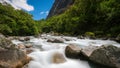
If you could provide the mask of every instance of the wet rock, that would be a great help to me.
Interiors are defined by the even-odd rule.
[[[115,39],[116,42],[120,43],[120,33]]]
[[[29,60],[26,54],[22,51],[17,48],[16,47],[11,41],[5,38],[0,38],[0,68],[22,68],[22,66],[29,62]]]
[[[23,65],[25,66],[21,68],[28,68],[28,64],[27,64],[25,65]]]
[[[109,45],[111,46],[102,46],[99,48],[93,51],[93,52],[89,57],[90,60],[97,63],[111,67],[116,68],[120,68],[120,48],[119,48],[115,46]]]
[[[94,46],[90,45],[92,46],[88,46],[84,48],[81,50],[81,54],[85,56],[87,58],[89,58],[93,52],[94,51],[99,48],[98,46]]]
[[[71,44],[67,46],[65,50],[65,55],[70,58],[79,58],[81,50],[82,49],[78,46]]]
[[[70,41],[74,39],[68,38],[63,37],[63,39],[66,41]]]
[[[31,44],[25,44],[25,45],[26,48],[30,48],[34,46]]]
[[[19,44],[17,45],[19,49],[25,49],[26,48],[24,44]]]
[[[120,68],[120,48],[119,48],[115,46],[109,45],[111,46],[103,46],[105,45],[99,47],[95,46],[89,46],[81,50],[81,55],[82,55],[86,56],[84,57],[87,58],[93,62],[103,65],[110,67],[116,68]]]
[[[60,38],[58,39],[48,39],[47,42],[58,43],[64,43],[64,39]]]
[[[30,39],[30,37],[19,37],[18,40],[23,42],[24,41],[29,41]]]
[[[60,63],[64,63],[66,60],[63,54],[60,53],[58,52],[54,54],[52,59],[52,63],[56,63],[56,64]]]
[[[69,39],[65,38],[65,41],[71,41],[71,39]]]
[[[18,40],[23,42],[24,40],[25,42],[24,38],[25,37],[19,37]]]
[[[30,37],[25,37],[24,39],[25,41],[29,41],[30,39]]]
[[[28,54],[34,51],[35,50],[31,47],[34,47],[30,44],[19,44],[18,43],[17,48],[21,50],[26,54]]]
[[[16,47],[17,46],[13,45],[11,41],[5,38],[0,38],[0,47],[6,49],[15,49]]]
[[[5,36],[4,35],[0,33],[0,38],[5,38]]]
[[[80,39],[85,39],[85,37],[81,35],[76,38]]]
[[[26,48],[25,51],[26,49],[26,54],[29,54],[33,52],[35,50],[32,48]]]
[[[9,66],[7,68],[20,68],[25,64],[29,62],[29,59],[28,59],[26,54],[24,52],[17,50],[6,50],[4,51],[0,51],[0,66],[3,66],[1,67],[6,68],[6,66]]]

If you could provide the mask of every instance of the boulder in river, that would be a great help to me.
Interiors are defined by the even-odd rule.
[[[24,44],[19,44],[16,46],[20,49],[25,49],[26,48]]]
[[[88,46],[81,49],[80,47],[73,45],[68,45],[65,50],[65,55],[70,58],[73,58],[78,59],[76,58],[82,59],[80,58],[84,59],[89,60],[93,62],[101,65],[110,67],[115,68],[120,68],[120,48],[112,45],[108,45],[98,46]]]
[[[26,48],[30,48],[34,46],[31,44],[25,44],[25,45]]]
[[[81,48],[81,53],[84,57],[89,58],[93,52],[94,51],[99,48],[98,46],[94,46],[90,45],[92,46],[87,46],[82,49]]]
[[[52,62],[57,64],[60,63],[64,63],[66,60],[63,54],[62,54],[58,52],[57,51],[54,55],[53,53]]]
[[[30,39],[30,37],[18,37],[18,40],[23,42],[24,41],[29,41]]]
[[[120,68],[120,48],[119,48],[115,46],[109,45],[111,46],[104,46],[104,45],[100,47],[92,52],[92,53],[89,57],[90,60],[96,63],[97,63],[111,67],[116,68]]]
[[[65,51],[65,55],[70,58],[79,58],[81,49],[79,46],[71,44],[70,44],[66,47]]]
[[[23,67],[26,63],[30,62],[28,61],[30,60],[24,52],[18,49],[17,48],[11,41],[3,37],[1,37],[0,40],[0,68],[22,68],[22,65]]]
[[[56,39],[48,39],[47,42],[58,43],[64,43],[64,39],[60,38]]]

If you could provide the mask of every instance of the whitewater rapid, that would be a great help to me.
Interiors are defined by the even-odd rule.
[[[93,68],[89,65],[88,61],[84,61],[79,59],[71,59],[66,57],[64,53],[65,49],[65,47],[69,44],[74,44],[79,46],[82,47],[93,45],[94,46],[109,45],[113,45],[119,47],[120,45],[120,44],[114,41],[106,40],[97,40],[83,39],[79,39],[76,37],[59,36],[57,36],[45,35],[47,34],[43,35],[40,36],[42,37],[37,38],[33,38],[35,37],[31,38],[32,39],[28,42],[31,43],[34,45],[34,51],[31,53],[27,55],[33,58],[32,59],[29,63],[28,66],[28,68]],[[56,63],[52,63],[52,60],[53,56],[55,53],[59,53],[63,55],[66,60],[66,62],[57,64]],[[52,39],[53,38],[62,38],[71,40],[69,41],[64,41],[64,43],[53,43],[47,42],[48,39]],[[17,40],[13,40],[13,43],[15,44],[24,43]]]

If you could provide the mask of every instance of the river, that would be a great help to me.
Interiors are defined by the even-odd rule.
[[[30,61],[29,65],[28,63],[28,68],[93,68],[88,61],[84,61],[79,59],[71,59],[66,57],[64,53],[65,49],[65,47],[69,44],[74,44],[79,46],[82,47],[93,45],[94,46],[108,45],[112,45],[111,44],[115,46],[118,46],[119,48],[120,44],[114,41],[108,40],[101,40],[97,39],[99,40],[83,39],[79,39],[76,37],[60,36],[54,36],[43,34],[44,35],[40,35],[42,36],[38,38],[32,37],[31,36],[31,40],[26,42],[21,42],[17,40],[13,40],[14,45],[15,44],[24,43],[30,43],[34,45],[33,48],[34,46],[34,51],[31,53],[27,55],[31,57],[32,57],[32,61]],[[54,53],[55,55],[56,53],[61,54],[62,54],[66,61],[63,63],[53,63],[52,61]],[[53,43],[47,42],[48,39],[52,39],[53,38],[60,38],[69,39],[69,41],[64,41],[64,43]],[[94,67],[97,68],[99,67]]]

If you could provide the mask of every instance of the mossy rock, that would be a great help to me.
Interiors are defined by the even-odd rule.
[[[95,33],[91,32],[86,32],[85,35],[87,37],[92,38],[90,37],[95,37]]]

